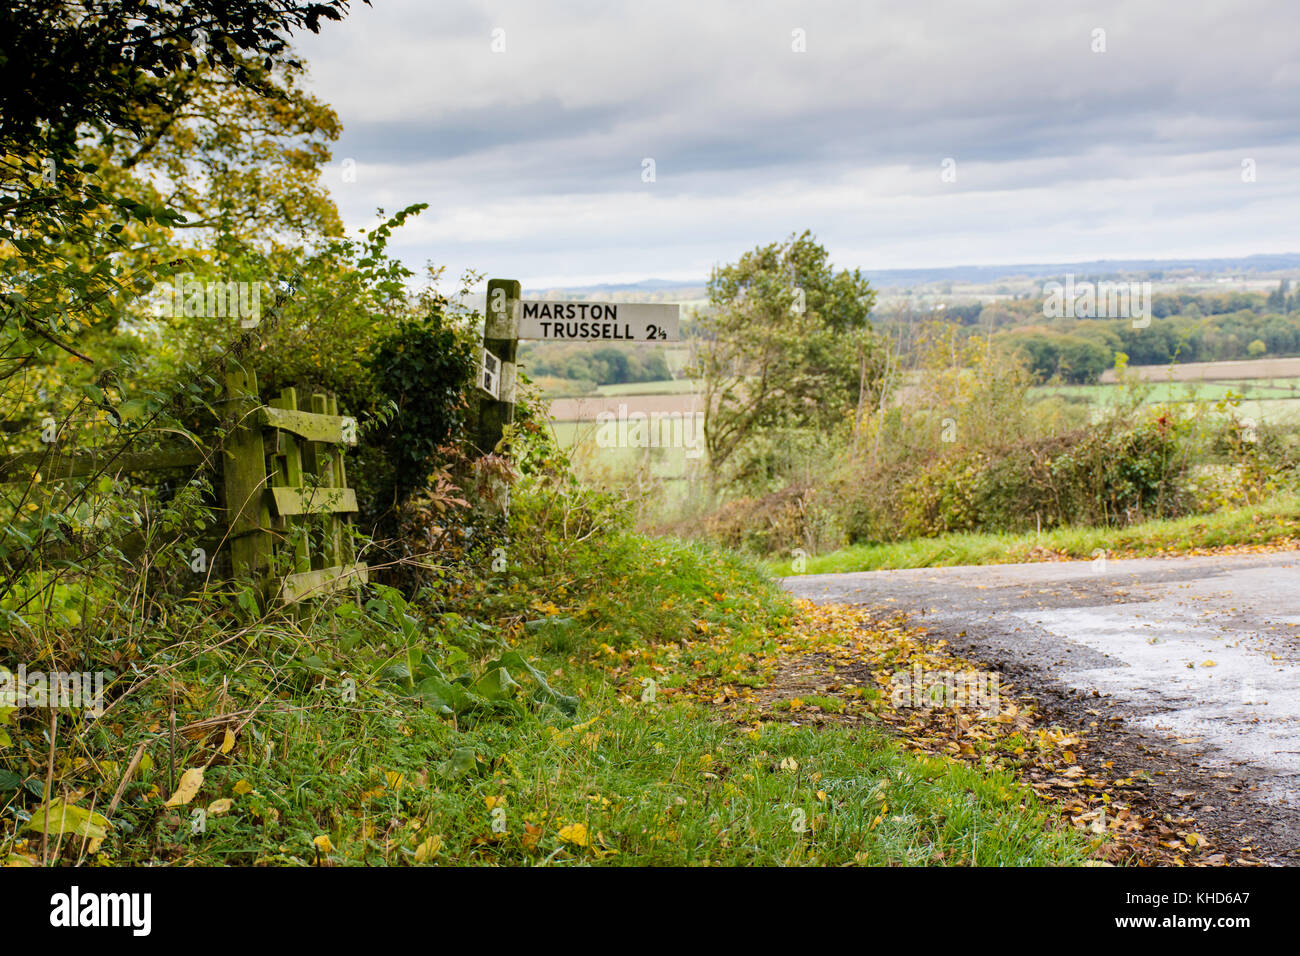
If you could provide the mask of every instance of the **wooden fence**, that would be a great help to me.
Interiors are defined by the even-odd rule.
[[[344,449],[356,443],[356,419],[339,415],[336,399],[323,393],[311,394],[307,409],[300,408],[296,389],[288,388],[267,403],[260,402],[255,374],[232,362],[226,368],[226,405],[233,427],[221,449],[182,448],[118,454],[109,460],[103,452],[37,453],[13,456],[0,467],[0,481],[26,480],[37,469],[46,481],[96,474],[108,466],[113,473],[152,472],[193,467],[218,459],[224,522],[222,541],[226,544],[234,576],[256,579],[266,598],[290,604],[307,597],[319,596],[367,580],[367,566],[357,561],[346,515],[357,512],[356,492],[347,486]],[[276,566],[293,568],[286,576],[270,574]]]

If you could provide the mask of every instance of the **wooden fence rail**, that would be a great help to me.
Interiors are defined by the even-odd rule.
[[[103,451],[21,454],[0,462],[0,483],[27,479],[38,469],[44,482],[93,474],[106,467],[113,472],[154,472],[197,466],[207,461],[219,461],[227,546],[233,575],[256,579],[267,598],[289,604],[368,581],[366,564],[357,561],[346,516],[357,511],[356,492],[347,486],[343,451],[356,443],[356,419],[338,414],[337,399],[320,392],[310,395],[309,410],[299,408],[297,390],[288,387],[264,404],[259,400],[255,373],[231,362],[225,372],[227,408],[235,424],[222,448],[209,450],[192,447],[117,454]],[[293,568],[286,576],[273,578],[270,570],[277,565]]]

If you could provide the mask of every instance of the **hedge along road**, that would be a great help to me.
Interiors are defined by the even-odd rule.
[[[1003,672],[1024,692],[1035,695],[1048,716],[1092,729],[1093,750],[1114,761],[1116,774],[1149,772],[1153,799],[1173,813],[1195,814],[1198,829],[1227,848],[1255,847],[1255,856],[1300,866],[1300,551],[1276,553],[958,567],[798,576],[783,579],[784,587],[800,597],[904,613],[968,658]]]

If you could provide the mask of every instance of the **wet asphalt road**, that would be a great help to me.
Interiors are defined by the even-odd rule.
[[[1123,717],[1128,732],[1146,736],[1189,773],[1190,801],[1214,803],[1216,781],[1234,777],[1273,837],[1275,849],[1295,851],[1300,803],[1300,551],[1262,554],[1045,563],[796,576],[783,580],[786,588],[800,597],[904,612],[968,657],[1001,669],[1031,693],[1084,700]]]

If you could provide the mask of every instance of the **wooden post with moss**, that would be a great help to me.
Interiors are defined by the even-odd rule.
[[[232,568],[235,577],[251,576],[258,580],[267,570],[272,558],[273,544],[270,534],[271,518],[264,494],[267,481],[264,444],[258,415],[260,409],[256,374],[251,370],[230,361],[225,373],[229,414],[233,421],[233,430],[227,441],[223,471],[224,501],[228,522]]]
[[[479,384],[482,391],[477,442],[482,453],[491,453],[500,442],[506,425],[514,420],[515,366],[518,343],[518,330],[521,305],[521,283],[515,280],[492,279],[488,281],[483,348],[485,365],[495,362],[496,388],[488,386],[493,371],[485,367],[479,370]]]

